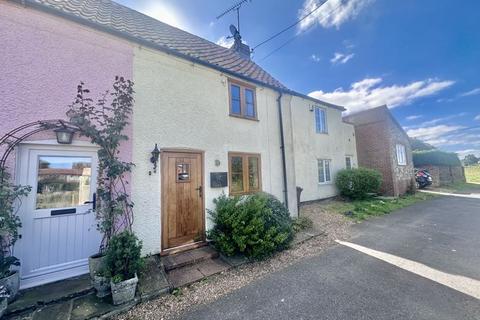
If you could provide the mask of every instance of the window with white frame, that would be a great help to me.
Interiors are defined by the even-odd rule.
[[[315,125],[316,133],[326,133],[328,132],[327,127],[326,110],[323,108],[319,107],[315,107],[314,109],[315,119]]]
[[[351,156],[347,156],[346,155],[345,160],[346,169],[352,169],[352,158]]]
[[[323,159],[318,159],[318,180],[320,184],[330,183],[331,181],[331,175],[330,170],[331,164],[331,160]]]
[[[398,165],[405,165],[407,164],[406,155],[406,150],[405,146],[401,144],[397,144],[396,147],[396,153],[397,161]]]

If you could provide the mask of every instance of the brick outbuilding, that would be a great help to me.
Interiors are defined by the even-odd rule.
[[[408,136],[401,126],[396,120],[386,106],[381,106],[376,108],[370,109],[346,116],[344,121],[351,123],[355,126],[356,141],[358,162],[359,166],[378,170],[382,173],[383,179],[381,191],[384,195],[395,196],[399,196],[415,188],[414,173],[414,169],[412,157],[412,152]]]

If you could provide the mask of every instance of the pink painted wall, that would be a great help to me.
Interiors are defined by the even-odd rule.
[[[95,98],[110,88],[116,75],[120,75],[132,80],[133,56],[133,48],[131,44],[120,39],[70,21],[15,4],[0,1],[0,137],[9,131],[23,124],[39,120],[65,118],[65,113],[76,94],[76,87],[82,80]],[[131,140],[122,146],[122,156],[126,161],[131,161]],[[38,135],[35,139],[44,139],[45,135]],[[53,134],[49,134],[49,138],[54,138]]]

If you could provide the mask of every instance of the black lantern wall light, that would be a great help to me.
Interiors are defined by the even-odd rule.
[[[152,152],[151,151],[151,156],[150,161],[153,165],[153,172],[156,173],[157,166],[159,158],[160,152],[156,143],[155,146]],[[151,172],[150,173],[151,175]]]
[[[73,136],[75,132],[76,131],[72,129],[65,126],[53,130],[55,131],[57,142],[60,144],[71,144],[72,142]]]

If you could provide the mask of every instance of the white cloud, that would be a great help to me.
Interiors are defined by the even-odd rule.
[[[344,54],[337,52],[333,55],[335,56],[329,61],[333,64],[344,64],[346,63],[354,57],[354,53],[348,54]]]
[[[473,119],[479,121],[480,121],[480,114],[478,115]]]
[[[443,139],[439,139],[447,134],[452,133],[460,129],[465,128],[461,126],[439,125],[438,126],[424,127],[415,129],[411,129],[406,132],[410,137],[417,138],[428,143],[436,145],[442,144]]]
[[[406,120],[411,121],[419,119],[423,117],[422,115],[410,115],[412,116],[408,116],[407,115]]]
[[[460,112],[462,113],[455,114],[448,116],[437,118],[430,120],[424,122],[419,125],[421,127],[425,127],[430,126],[443,122],[457,118],[466,116],[469,113],[464,112]]]
[[[465,156],[469,154],[473,154],[478,157],[480,157],[480,149],[467,149],[463,150],[456,151],[460,158],[464,158]]]
[[[234,39],[232,38],[228,38],[225,36],[223,36],[217,40],[216,43],[216,44],[226,48],[230,48],[233,44],[234,43]]]
[[[434,79],[428,79],[414,82],[404,85],[381,86],[383,78],[367,78],[351,84],[349,91],[342,88],[338,88],[331,92],[324,92],[320,90],[309,93],[309,96],[346,107],[349,113],[364,110],[386,104],[392,108],[403,105],[406,105],[419,98],[433,95],[453,85],[454,81],[445,80],[441,81]]]
[[[467,92],[465,92],[459,95],[463,97],[466,96],[479,95],[480,93],[480,88],[476,88]]]
[[[298,28],[299,32],[304,31],[314,25],[319,24],[325,28],[336,27],[337,29],[345,22],[356,17],[366,6],[375,0],[328,0],[322,7],[306,18],[302,21],[300,23]],[[322,2],[318,0],[305,0],[302,8],[299,12],[299,18],[303,17],[310,12],[319,6]]]
[[[319,62],[321,61],[321,57],[315,54],[312,54],[310,57],[310,59],[314,61],[315,62]]]

